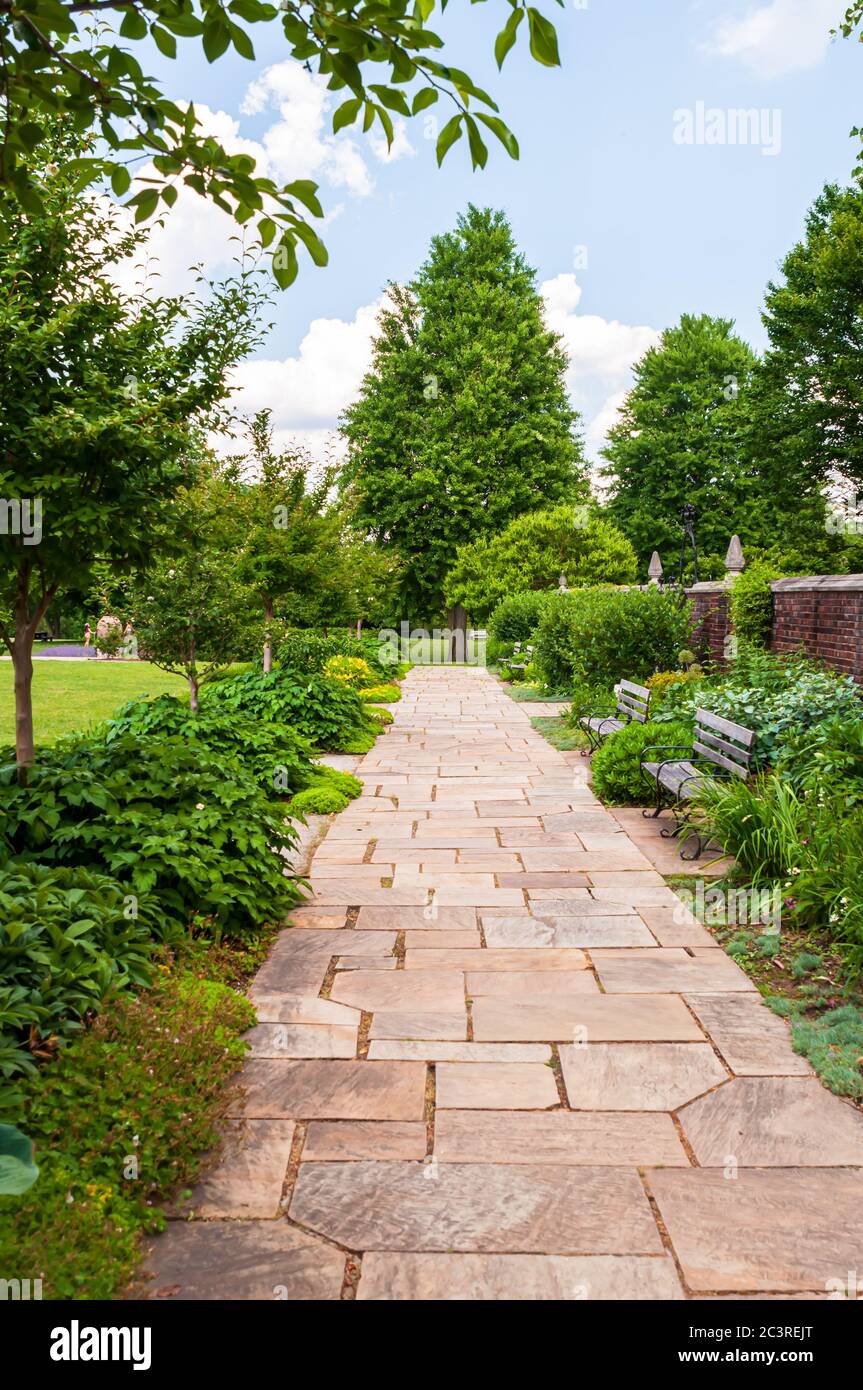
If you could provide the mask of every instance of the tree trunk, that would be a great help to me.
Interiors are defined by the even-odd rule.
[[[16,759],[19,770],[19,778],[24,782],[26,775],[25,769],[34,763],[34,734],[32,704],[32,681],[33,673],[32,652],[33,634],[16,622],[14,648],[12,654],[14,674],[16,744]]]
[[[358,640],[361,638],[362,633],[363,619],[359,618],[356,625],[356,636]]]
[[[190,697],[190,708],[192,712],[197,713],[199,708],[199,682],[196,672],[188,672],[188,678]]]
[[[272,637],[271,626],[273,619],[273,602],[272,598],[266,598],[264,604],[265,633],[263,651],[263,673],[269,675],[272,671]]]
[[[448,627],[450,635],[450,647],[449,658],[450,662],[462,664],[466,661],[466,650],[467,616],[465,609],[459,604],[449,610],[448,617]]]

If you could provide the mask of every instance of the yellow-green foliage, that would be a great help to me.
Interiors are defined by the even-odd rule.
[[[393,713],[388,709],[383,707],[371,705],[367,707],[366,713],[379,724],[384,727],[392,724],[394,717]]]
[[[646,683],[648,688],[651,692],[651,709],[655,711],[663,704],[670,688],[674,685],[691,683],[704,679],[704,673],[700,665],[694,664],[685,671],[666,671],[658,672],[651,676]]]
[[[387,684],[372,685],[359,691],[360,698],[365,702],[370,703],[384,702],[389,703],[398,701],[401,697],[401,692],[399,686],[393,683]]]
[[[337,655],[328,659],[323,668],[323,674],[327,677],[338,681],[352,688],[357,689],[373,684],[375,678],[375,674],[367,662],[360,658]]]

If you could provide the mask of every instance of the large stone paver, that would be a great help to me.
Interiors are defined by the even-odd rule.
[[[557,752],[532,729],[526,711],[481,669],[415,667],[406,680],[389,729],[355,768],[364,793],[331,822],[309,865],[313,897],[294,913],[250,991],[258,1013],[220,1156],[154,1247],[149,1267],[163,1296],[213,1298],[342,1298],[369,1300],[617,1299],[814,1297],[861,1266],[860,1212],[863,1208],[863,1120],[854,1108],[827,1094],[791,1047],[788,1025],[766,1009],[753,985],[657,873],[679,869],[676,851],[636,814],[609,812],[592,795],[583,758]]]

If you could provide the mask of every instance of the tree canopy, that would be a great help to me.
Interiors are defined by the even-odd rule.
[[[492,133],[511,157],[518,158],[518,145],[491,96],[458,67],[437,56],[445,45],[430,25],[437,0],[279,0],[278,5],[259,0],[0,0],[0,69],[4,110],[0,134],[0,182],[32,213],[41,209],[42,183],[32,157],[45,139],[46,123],[59,118],[94,141],[73,162],[80,185],[107,175],[118,198],[128,194],[133,180],[129,165],[144,155],[152,160],[145,187],[134,190],[129,200],[141,220],[175,203],[180,183],[247,223],[253,219],[263,246],[274,245],[273,269],[280,284],[287,285],[297,276],[297,246],[303,245],[317,265],[326,264],[327,252],[306,215],[323,216],[314,181],[300,179],[281,186],[256,171],[255,160],[248,153],[232,153],[202,127],[193,105],[173,102],[142,67],[133,49],[149,39],[167,59],[180,59],[199,43],[211,64],[231,49],[245,60],[256,59],[250,28],[282,29],[287,54],[327,79],[327,87],[343,97],[333,114],[333,132],[360,122],[366,131],[378,123],[389,145],[394,135],[393,114],[410,119],[442,99],[447,109],[437,140],[437,162],[465,134],[473,167],[484,167],[488,156],[483,134]],[[560,65],[555,27],[538,9],[519,0],[505,0],[506,20],[493,45],[499,67],[522,32],[534,60],[546,67]]]
[[[382,311],[372,362],[357,401],[345,413],[341,429],[350,446],[342,480],[358,522],[402,560],[402,600],[414,616],[429,617],[440,612],[445,576],[453,564],[457,547],[499,532],[516,516],[554,502],[586,496],[585,467],[564,380],[566,359],[557,336],[546,328],[534,274],[518,251],[504,214],[470,206],[453,231],[433,238],[429,257],[410,287],[391,286],[389,305]]]
[[[482,539],[458,550],[455,564],[446,579],[446,599],[449,604],[461,604],[475,619],[484,620],[503,598],[529,590],[555,590],[562,575],[568,588],[607,583],[620,584],[635,581],[637,565],[635,550],[619,530],[590,506],[561,504],[554,508],[540,510],[515,519],[496,537]]]

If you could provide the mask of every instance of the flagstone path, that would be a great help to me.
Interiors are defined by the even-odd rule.
[[[764,1006],[750,981],[688,912],[620,824],[591,794],[581,757],[557,752],[533,731],[527,715],[482,668],[423,667],[409,673],[393,725],[359,765],[364,794],[334,821],[312,858],[313,901],[295,913],[253,986],[258,1015],[223,1158],[191,1198],[190,1220],[175,1220],[153,1246],[150,1269],[159,1296],[231,1299],[656,1299],[732,1295],[820,1296],[863,1266],[863,1121],[855,1107],[827,1093],[791,1048],[786,1025]]]

